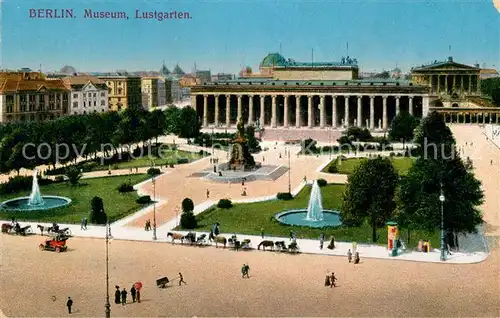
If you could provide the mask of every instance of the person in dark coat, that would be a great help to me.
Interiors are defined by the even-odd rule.
[[[71,298],[72,297],[68,297],[68,300],[66,306],[67,304],[68,309],[68,313],[71,314],[71,308],[73,304],[73,302]]]
[[[330,288],[335,287],[336,287],[335,281],[337,280],[337,279],[334,274],[334,272],[332,272],[330,276]]]
[[[119,288],[119,286],[115,286],[116,289],[115,294],[115,304],[120,304],[120,300],[121,294]]]
[[[133,302],[136,302],[136,292],[135,285],[133,285],[130,291]]]
[[[127,294],[128,294],[125,288],[121,291],[121,301],[123,307],[126,303]]]

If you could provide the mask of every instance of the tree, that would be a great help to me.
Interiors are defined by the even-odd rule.
[[[178,133],[179,137],[184,138],[193,138],[199,135],[201,128],[201,124],[198,120],[197,114],[195,109],[191,107],[185,107],[181,109],[179,116],[178,129]]]
[[[185,212],[193,211],[194,209],[194,205],[193,201],[189,198],[185,198],[182,202],[182,211]]]
[[[491,78],[485,79],[481,81],[481,93],[492,98],[493,103],[498,106],[500,106],[500,77],[494,77],[496,78]]]
[[[363,161],[348,178],[348,181],[344,195],[344,199],[341,211],[342,220],[344,224],[358,226],[367,220],[372,228],[372,239],[375,243],[377,239],[376,232],[377,228],[385,224],[393,216],[395,207],[394,196],[399,177],[392,164],[388,158],[376,157],[378,158]]]
[[[402,182],[396,198],[398,215],[397,219],[409,229],[416,228],[433,231],[441,227],[441,204],[439,200],[441,185],[445,196],[444,209],[444,226],[446,231],[455,233],[466,232],[474,232],[477,225],[482,224],[482,217],[480,212],[477,208],[483,201],[483,193],[479,182],[468,169],[456,151],[455,140],[451,132],[444,122],[442,116],[436,113],[432,113],[422,121],[415,134],[415,141],[423,151],[419,151],[419,157],[414,165],[410,169],[407,176]]]
[[[402,112],[395,117],[391,123],[389,134],[389,138],[393,141],[403,141],[403,143],[407,142],[412,140],[414,136],[414,131],[416,127],[417,127],[419,123],[417,119],[413,116],[406,112]]]
[[[107,222],[107,216],[104,210],[103,200],[99,197],[95,196],[91,201],[91,210],[89,218],[90,223],[93,224],[106,224]]]
[[[247,140],[247,144],[250,152],[253,153],[259,152],[261,149],[259,142],[255,136],[255,127],[252,125],[246,127],[245,133],[245,137]]]
[[[165,114],[162,110],[156,109],[154,111],[150,112],[148,118],[148,122],[149,136],[152,138],[156,138],[156,143],[158,143],[158,136],[160,136],[164,133],[166,125],[166,118]]]
[[[179,134],[180,113],[180,109],[174,106],[170,107],[169,107],[164,111],[165,117],[165,133],[168,134]]]
[[[83,176],[82,175],[80,171],[77,167],[73,166],[72,166],[68,168],[66,172],[66,176],[67,176],[69,180],[71,185],[75,185],[78,184],[79,179]]]

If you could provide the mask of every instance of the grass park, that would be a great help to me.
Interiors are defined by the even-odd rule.
[[[354,170],[360,164],[362,160],[366,160],[366,158],[350,158],[343,160],[339,160],[339,158],[336,158],[329,163],[321,172],[329,173],[329,167],[336,164],[338,174],[351,174]],[[414,161],[414,159],[410,157],[389,157],[396,171],[401,175],[406,175],[411,167]]]
[[[95,196],[101,197],[104,203],[105,211],[111,222],[113,222],[135,212],[145,206],[136,202],[138,196],[136,191],[125,193],[120,193],[117,189],[120,184],[130,181],[133,185],[139,183],[149,178],[146,174],[137,174],[128,176],[113,176],[98,178],[81,179],[78,185],[72,186],[67,182],[56,183],[48,185],[40,186],[41,195],[56,195],[70,198],[72,201],[70,205],[60,208],[48,210],[32,211],[23,211],[25,212],[0,210],[0,219],[5,220],[10,220],[13,216],[19,221],[32,221],[66,223],[80,223],[83,217],[89,217],[91,208],[90,205],[91,199]],[[0,196],[0,202],[17,197],[30,196],[30,190],[18,193]]]
[[[196,216],[198,223],[197,231],[210,231],[212,224],[219,222],[222,233],[237,233],[251,235],[260,235],[261,228],[265,229],[264,234],[268,236],[288,237],[291,229],[298,238],[318,239],[322,231],[328,238],[331,234],[339,241],[355,241],[361,243],[372,243],[372,230],[370,226],[365,224],[359,227],[342,227],[317,229],[299,226],[282,225],[274,218],[277,213],[290,209],[307,208],[311,187],[307,186],[291,201],[275,200],[255,203],[235,204],[229,209],[214,207]],[[329,184],[321,188],[324,209],[339,210],[342,204],[345,185],[339,184]],[[419,239],[428,239],[432,242],[439,242],[439,231],[428,233],[413,231],[410,236],[411,240],[408,246],[416,246]],[[377,244],[387,244],[387,227],[377,229],[378,237]],[[407,234],[405,230],[402,235],[407,244]]]

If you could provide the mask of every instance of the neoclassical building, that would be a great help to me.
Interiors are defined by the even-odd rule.
[[[203,127],[223,127],[230,128],[235,126],[240,117],[247,123],[267,128],[306,129],[344,128],[352,126],[366,127],[372,130],[386,130],[394,117],[401,112],[405,111],[418,117],[426,116],[429,108],[429,87],[402,80],[366,80],[358,79],[358,68],[357,61],[348,57],[343,57],[340,62],[315,62],[307,63],[286,59],[278,53],[271,53],[260,63],[260,73],[243,72],[243,77],[235,80],[219,81],[191,87],[191,103],[196,110]]]

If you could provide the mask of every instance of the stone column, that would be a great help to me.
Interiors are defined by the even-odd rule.
[[[422,118],[424,118],[428,115],[429,111],[429,96],[427,95],[422,97]]]
[[[230,96],[232,95],[227,94],[226,97],[226,127],[229,128],[230,126]]]
[[[469,75],[468,89],[468,93],[470,94],[472,89],[472,75]]]
[[[297,95],[295,96],[296,100],[296,122],[295,124],[296,128],[300,128],[301,125],[300,120],[300,95]]]
[[[215,106],[214,123],[217,128],[219,124],[219,95],[214,95],[215,101]]]
[[[448,94],[448,75],[445,75],[445,94]]]
[[[439,95],[440,91],[440,75],[437,75],[437,92]]]
[[[362,127],[362,96],[357,96],[357,125],[358,127]]]
[[[289,107],[288,103],[289,99],[289,95],[284,95],[284,128],[288,128],[288,117],[289,119],[288,111],[289,111],[288,107]]]
[[[252,125],[254,121],[254,117],[253,100],[253,95],[248,95],[249,97],[249,112],[248,125]]]
[[[237,95],[237,122],[239,122],[242,117],[242,95]]]
[[[412,115],[413,115],[413,96],[409,96],[408,99],[409,97],[409,114]]]
[[[276,128],[277,117],[276,106],[276,100],[277,96],[276,95],[272,95],[272,109],[271,126],[272,128]]]
[[[382,99],[383,97],[383,130],[387,130],[388,126],[387,108],[387,96],[383,96]]]
[[[203,127],[208,127],[208,95],[203,95],[203,104],[204,102],[203,109]]]
[[[313,105],[312,107],[313,100],[313,96],[311,95],[310,95],[306,97],[308,97],[308,128],[312,128],[313,126]]]
[[[375,126],[374,117],[374,100],[375,96],[374,95],[370,95],[370,129],[373,130],[374,130]]]
[[[332,128],[337,128],[337,121],[338,123],[337,114],[337,97],[336,95],[332,95]]]
[[[460,88],[461,94],[464,94],[464,86],[463,84],[464,80],[464,76],[462,75],[460,75]]]
[[[320,128],[325,128],[325,97],[326,96],[322,95],[320,97]]]
[[[259,118],[260,123],[260,127],[264,127],[265,125],[265,96],[261,95],[260,98],[260,120]]]
[[[344,98],[345,96],[344,110],[345,114],[344,121],[345,128],[348,128],[349,126],[349,95],[345,95]]]
[[[396,116],[400,114],[400,96],[395,96],[396,102]]]
[[[191,95],[191,106],[196,112],[197,108],[196,98],[197,96],[195,95]]]
[[[486,113],[482,113],[482,120],[484,125],[486,122],[485,117],[486,119]]]

